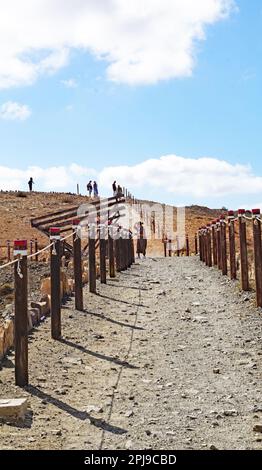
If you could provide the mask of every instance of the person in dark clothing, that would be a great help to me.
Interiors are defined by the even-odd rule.
[[[90,198],[92,195],[93,186],[92,188],[92,182],[91,179],[87,185],[87,190]]]
[[[96,181],[94,181],[93,185],[94,197],[98,197],[98,186]]]
[[[119,184],[117,187],[117,197],[119,197],[119,198],[123,196],[123,191],[121,186]]]
[[[113,192],[113,196],[117,196],[117,188],[116,181],[114,181],[112,185]]]
[[[33,184],[35,184],[32,177],[30,177],[30,180],[28,182],[29,187],[29,191],[32,192],[33,186]]]
[[[138,258],[140,258],[140,254],[143,254],[144,258],[146,257],[147,241],[145,230],[143,226],[143,222],[139,222],[136,227],[137,229],[137,250]]]

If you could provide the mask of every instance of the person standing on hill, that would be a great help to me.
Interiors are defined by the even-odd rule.
[[[117,188],[116,181],[114,181],[112,185],[113,192],[113,196],[116,197],[117,195]]]
[[[31,176],[28,182],[29,190],[31,192],[32,192],[33,186],[33,184],[35,184],[32,177]]]
[[[93,185],[94,197],[98,197],[98,186],[96,181],[94,181]]]
[[[92,182],[91,179],[87,185],[87,190],[90,198],[92,195],[93,186],[92,188]]]

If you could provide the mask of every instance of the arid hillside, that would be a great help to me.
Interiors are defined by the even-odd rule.
[[[32,228],[30,221],[32,218],[65,208],[69,208],[72,206],[89,202],[88,196],[80,196],[64,193],[34,193],[10,192],[0,192],[0,223],[2,228],[0,234],[0,244],[1,248],[0,259],[6,257],[7,252],[6,248],[7,240],[13,240],[19,238],[23,238],[29,240],[38,237],[39,248],[44,247],[47,243],[47,238],[37,230]],[[196,206],[186,207],[186,231],[190,238],[191,243],[193,243],[194,236],[199,226],[206,224],[208,220],[212,220],[220,215],[221,210],[213,210],[203,207]],[[152,255],[162,254],[162,245],[161,241],[149,242],[149,248]],[[167,223],[173,208],[166,206],[167,219]],[[156,222],[162,224],[162,214],[156,217]],[[176,209],[174,206],[174,229],[176,229]],[[147,204],[153,205],[154,203],[150,201],[141,201],[142,205]]]

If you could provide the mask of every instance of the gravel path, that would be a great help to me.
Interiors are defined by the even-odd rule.
[[[99,286],[99,296],[92,295],[85,291],[85,313],[74,312],[72,300],[63,309],[63,342],[49,340],[50,318],[34,332],[30,342],[30,387],[23,392],[14,386],[13,354],[9,356],[0,372],[0,397],[29,396],[31,411],[22,427],[0,424],[1,449],[175,449],[262,449],[262,435],[253,431],[253,426],[262,422],[261,366],[262,362],[261,334],[262,324],[260,313],[254,306],[253,295],[240,293],[238,287],[214,269],[205,268],[196,257],[186,258],[149,259],[134,266],[104,286]]]

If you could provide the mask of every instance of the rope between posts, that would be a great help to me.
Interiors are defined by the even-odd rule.
[[[12,265],[16,264],[19,260],[17,259],[13,261],[12,261],[0,266],[0,270],[4,269]]]
[[[51,248],[54,244],[54,242],[52,242],[52,243],[37,252],[27,256],[27,259],[29,259],[33,258],[38,255],[42,253]],[[0,270],[2,270],[19,262],[19,259],[17,259],[0,266]],[[61,239],[61,241],[63,241],[76,234],[76,231],[71,234]]]
[[[42,253],[50,248],[55,244],[53,243],[50,244],[44,248],[35,253],[32,254],[27,256],[28,259],[32,258]]]
[[[64,241],[73,236],[77,233],[77,230],[71,233],[65,237],[60,240],[63,241]]]

